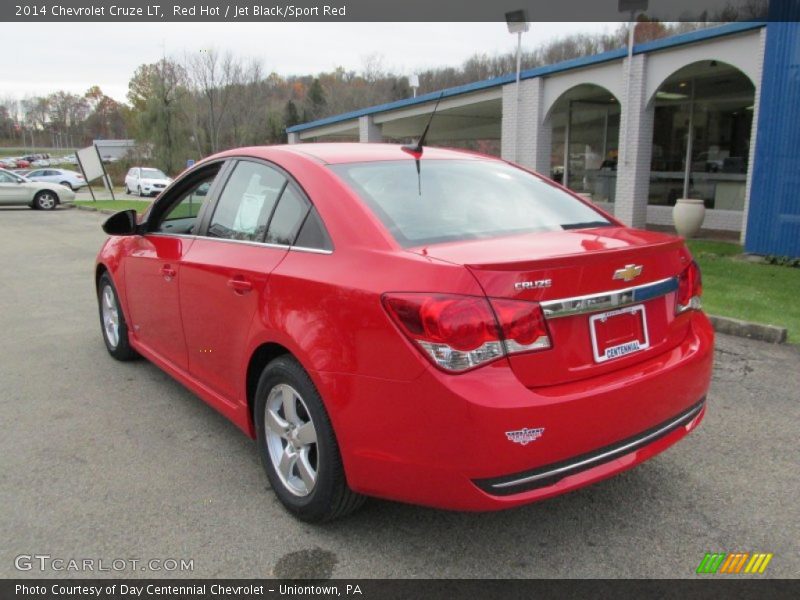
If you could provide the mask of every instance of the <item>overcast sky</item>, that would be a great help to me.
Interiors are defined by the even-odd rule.
[[[99,85],[104,92],[118,100],[125,100],[128,81],[138,65],[157,61],[163,55],[179,57],[211,47],[222,51],[229,50],[239,56],[259,58],[266,72],[274,71],[283,75],[317,73],[343,66],[347,70],[361,70],[367,57],[374,54],[381,56],[383,69],[407,75],[428,66],[457,66],[478,51],[491,55],[516,50],[516,36],[509,35],[504,22],[494,23],[151,23],[121,24],[115,23],[0,23],[0,58],[5,66],[0,81],[0,97],[42,95],[61,89],[83,94],[91,85]],[[531,31],[523,36],[523,48],[533,48],[548,40],[576,32],[614,31],[619,23],[533,23]]]

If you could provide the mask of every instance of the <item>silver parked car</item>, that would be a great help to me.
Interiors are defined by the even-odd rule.
[[[0,169],[0,206],[18,205],[22,206],[27,205],[34,209],[51,210],[60,204],[71,203],[75,198],[74,191],[57,183],[33,181],[4,169]]]
[[[30,171],[26,176],[28,180],[57,183],[73,190],[76,190],[87,185],[87,183],[82,175],[75,171],[64,169],[44,168]]]

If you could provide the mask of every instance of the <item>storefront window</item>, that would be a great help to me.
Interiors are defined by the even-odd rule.
[[[703,61],[689,66],[677,72],[664,83],[656,94],[649,204],[671,206],[683,195],[689,122],[694,125],[690,163],[689,197],[703,199],[708,209],[743,210],[754,100],[754,87],[748,78],[734,67],[715,61]]]
[[[571,90],[558,100],[551,115],[552,133],[551,177],[596,202],[613,202],[615,189],[620,117],[620,107],[616,99],[604,88],[592,85],[581,85]]]

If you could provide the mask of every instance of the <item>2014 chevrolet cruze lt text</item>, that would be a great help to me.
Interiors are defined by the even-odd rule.
[[[162,193],[139,221],[132,210],[111,216],[103,227],[110,235],[96,259],[96,282],[103,336],[111,356],[124,361],[142,355],[173,376],[255,438],[271,487],[289,511],[307,521],[328,520],[353,511],[367,495],[458,510],[496,510],[546,498],[601,480],[650,458],[686,435],[703,418],[713,359],[713,330],[700,308],[701,274],[680,238],[630,228],[549,180],[495,158],[451,150],[366,144],[305,144],[293,146],[240,148],[210,157],[183,174]]]

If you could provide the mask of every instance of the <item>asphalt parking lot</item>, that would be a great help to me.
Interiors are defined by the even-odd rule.
[[[98,573],[16,571],[15,556],[41,554],[68,559],[192,559],[193,572],[122,571],[121,576],[279,577],[691,577],[706,552],[771,552],[775,555],[763,577],[796,577],[800,574],[799,429],[800,422],[800,349],[728,337],[718,337],[715,374],[706,419],[697,431],[660,456],[620,476],[569,495],[506,512],[481,514],[452,513],[374,500],[352,518],[324,526],[305,525],[290,518],[273,497],[251,441],[225,419],[148,362],[117,363],[108,356],[101,340],[92,280],[93,258],[104,237],[99,226],[105,215],[64,208],[49,212],[0,208],[0,476],[0,577],[92,576]]]

